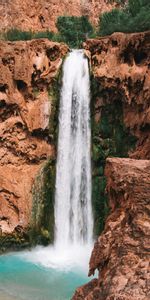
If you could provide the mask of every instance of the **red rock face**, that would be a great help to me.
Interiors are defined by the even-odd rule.
[[[119,300],[148,300],[150,295],[149,292],[149,253],[150,245],[149,241],[150,233],[149,210],[150,188],[150,161],[144,160],[125,159],[115,158],[108,158],[106,165],[105,174],[107,177],[107,191],[109,196],[110,214],[106,222],[105,228],[103,232],[96,242],[91,256],[89,270],[89,275],[93,274],[97,268],[99,273],[98,280],[90,283],[78,289],[77,290],[73,299],[100,300],[110,300],[114,299]]]
[[[102,12],[111,10],[114,6],[115,7],[119,5],[115,2],[110,3],[110,1],[104,0],[99,1],[97,0],[62,0],[63,1],[55,0],[21,0],[23,1],[17,0],[12,1],[10,0],[4,1],[2,0],[0,4],[0,16],[1,14],[0,26],[1,30],[7,30],[11,28],[18,28],[22,30],[27,30],[38,31],[45,30],[56,31],[56,21],[58,17],[63,15],[74,16],[88,15],[93,25],[97,25],[99,18],[99,16]]]
[[[95,243],[91,257],[89,267],[89,275],[94,274],[95,270],[98,270],[98,279],[93,281],[76,290],[73,300],[147,300],[150,298],[149,287],[149,268],[150,258],[149,254],[150,246],[149,240],[150,236],[150,223],[149,219],[150,207],[150,131],[150,85],[148,84],[150,76],[149,64],[150,58],[150,32],[134,34],[129,35],[118,33],[108,37],[97,40],[88,40],[84,47],[91,52],[91,60],[94,76],[97,81],[100,88],[100,92],[97,97],[96,102],[97,107],[108,105],[120,98],[123,106],[123,117],[125,126],[129,129],[130,133],[134,134],[137,138],[136,148],[128,153],[131,158],[110,158],[106,159],[105,175],[107,178],[107,184],[106,191],[108,195],[110,211],[106,221],[104,230]],[[99,110],[98,122],[101,116]]]
[[[30,222],[32,205],[32,188],[36,176],[41,167],[48,157],[55,157],[55,152],[53,138],[49,134],[49,121],[53,112],[52,106],[53,104],[53,98],[48,92],[51,86],[51,82],[56,76],[61,65],[63,56],[68,52],[67,46],[43,40],[36,41],[26,42],[8,43],[0,42],[0,58],[1,62],[0,79],[0,155],[0,230],[1,234],[14,232],[18,226],[25,231]]]
[[[108,37],[101,38],[97,40],[88,40],[84,45],[85,49],[91,51],[91,60],[94,77],[97,81],[101,90],[101,97],[97,97],[97,103],[100,107],[118,100],[122,102],[123,107],[124,123],[131,133],[136,136],[138,140],[134,152],[129,153],[129,157],[137,159],[150,159],[150,128],[149,130],[150,122],[150,87],[149,83],[150,77],[149,60],[150,62],[150,32],[145,33],[131,34],[115,33]]]

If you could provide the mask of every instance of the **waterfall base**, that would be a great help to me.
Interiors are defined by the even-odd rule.
[[[91,251],[91,247],[84,247],[78,246],[78,249],[70,247],[64,252],[61,252],[61,249],[57,249],[53,247],[45,247],[47,248],[38,247],[33,250],[20,253],[16,253],[0,256],[0,300],[28,300],[26,299],[35,300],[69,300],[73,294],[76,287],[85,283],[88,281],[87,273],[89,257]]]

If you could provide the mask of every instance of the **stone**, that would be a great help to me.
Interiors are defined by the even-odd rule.
[[[110,36],[97,39],[89,39],[84,44],[84,48],[91,53],[91,63],[94,79],[97,84],[97,97],[95,103],[98,106],[97,111],[97,115],[95,118],[100,121],[101,115],[101,107],[113,103],[120,103],[123,107],[123,115],[124,125],[130,132],[133,135],[137,138],[136,148],[129,152],[129,157],[136,159],[150,159],[150,132],[149,128],[150,120],[150,109],[149,105],[150,93],[150,87],[149,83],[150,77],[149,63],[150,59],[150,53],[149,49],[150,45],[150,31],[132,34],[115,33]]]
[[[57,81],[57,77],[64,57],[68,52],[68,48],[65,44],[60,44],[40,39],[42,40],[34,40],[26,42],[0,42],[0,123],[0,222],[1,234],[6,235],[13,234],[19,227],[25,233],[30,226],[33,203],[33,198],[32,193],[35,180],[44,163],[50,158],[56,158],[54,137],[50,135],[50,130],[53,130],[53,121],[52,123],[53,108],[55,101],[54,97],[49,95],[49,91],[52,85],[52,81]]]
[[[96,242],[91,257],[89,267],[89,275],[94,274],[95,270],[98,270],[98,280],[93,287],[90,281],[88,291],[88,284],[78,289],[72,299],[93,300],[97,299],[102,300],[120,299],[127,300],[144,300],[149,298],[149,269],[150,257],[149,253],[150,247],[150,222],[149,218],[150,208],[150,161],[146,160],[137,160],[125,158],[108,158],[106,162],[105,174],[107,177],[107,185],[106,189],[109,197],[110,212],[105,224],[104,230]],[[84,293],[86,288],[87,293]],[[128,192],[128,198],[126,195]]]
[[[108,3],[111,1],[103,0],[100,1],[96,0],[89,1],[91,0],[62,0],[61,2],[57,0],[24,0],[21,3],[20,0],[14,0],[13,2],[10,0],[0,2],[0,14],[1,15],[0,26],[1,30],[7,30],[11,28],[17,28],[26,31],[43,31],[45,30],[56,31],[56,22],[58,17],[61,16],[66,15],[66,6],[67,8],[67,16],[75,16],[88,15],[94,26],[98,24],[100,14],[105,11],[108,11],[115,7],[121,6],[115,2],[113,3]]]

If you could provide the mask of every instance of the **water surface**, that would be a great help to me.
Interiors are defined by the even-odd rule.
[[[30,252],[14,253],[0,256],[0,300],[70,300],[76,288],[77,287],[87,282],[88,280],[87,274],[88,270],[88,261],[90,249],[85,249],[82,247],[73,251],[75,251],[73,254],[71,249],[64,253],[55,249],[56,248],[49,247],[45,248],[37,247],[36,249]]]

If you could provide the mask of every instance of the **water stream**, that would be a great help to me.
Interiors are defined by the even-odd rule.
[[[58,149],[56,181],[55,208],[55,241],[53,246],[45,247],[37,247],[31,251],[27,251],[0,256],[0,300],[69,300],[74,292],[75,288],[85,283],[88,279],[87,275],[88,271],[88,263],[92,246],[92,241],[93,223],[91,201],[91,174],[90,151],[90,115],[89,110],[90,100],[89,91],[90,87],[89,76],[88,61],[82,50],[73,50],[66,59],[63,68],[63,80],[60,103]]]
[[[56,238],[56,244],[64,247],[70,244],[77,244],[90,243],[92,240],[93,223],[91,203],[91,173],[90,150],[90,124],[89,101],[90,103],[89,90],[90,85],[89,80],[89,74],[88,61],[82,50],[74,50],[69,55],[64,64],[63,84],[62,89],[60,105],[59,124],[58,155],[57,161],[56,184],[55,210]]]

